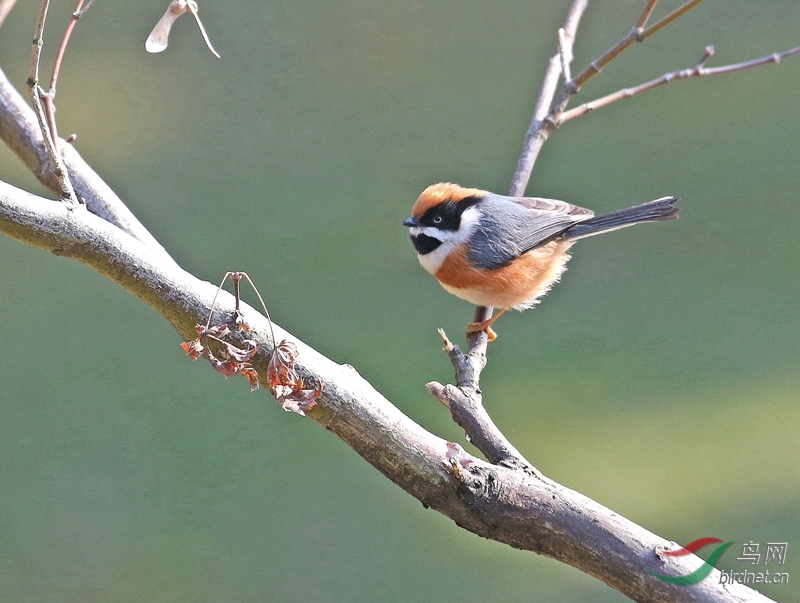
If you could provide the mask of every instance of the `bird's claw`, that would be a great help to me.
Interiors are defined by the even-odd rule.
[[[467,328],[466,335],[469,336],[476,333],[482,332],[486,332],[489,341],[493,341],[497,338],[497,334],[491,327],[493,320],[491,319],[481,322],[472,322],[468,323]]]

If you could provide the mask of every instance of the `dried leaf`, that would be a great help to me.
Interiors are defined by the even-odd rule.
[[[251,392],[255,391],[259,389],[259,384],[257,372],[251,366],[247,366],[241,369],[241,374],[245,376],[248,381],[250,386]]]
[[[223,324],[211,326],[206,329],[206,326],[201,324],[197,324],[195,328],[198,333],[201,337],[210,335],[211,336],[221,338],[226,336],[230,334],[230,331],[227,325]]]
[[[315,405],[315,400],[322,394],[322,384],[318,383],[313,389],[304,389],[304,381],[293,368],[299,353],[295,344],[284,339],[275,349],[270,359],[268,367],[268,386],[276,399],[285,411],[290,411],[302,415]]]
[[[186,3],[177,0],[170,3],[166,11],[157,23],[149,35],[145,43],[145,48],[148,53],[159,53],[165,50],[168,46],[168,40],[171,29],[176,20],[187,11]]]
[[[244,365],[241,363],[231,360],[221,360],[215,357],[213,354],[209,353],[208,357],[209,361],[213,368],[222,374],[226,377],[234,375],[241,371]]]
[[[250,330],[249,326],[246,322],[242,313],[238,310],[234,312],[235,319],[235,323],[239,331],[246,332]]]
[[[250,360],[256,352],[258,348],[256,340],[245,340],[244,343],[248,346],[246,349],[242,349],[230,343],[223,341],[218,341],[221,347],[221,356],[226,359],[234,360],[240,362],[244,362]]]
[[[219,58],[220,56],[213,47],[199,17],[197,2],[194,0],[172,0],[169,5],[166,11],[157,23],[149,35],[145,43],[145,48],[147,52],[154,53],[159,53],[165,50],[168,46],[170,32],[176,20],[188,11],[194,17],[203,38],[210,52]]]
[[[283,340],[274,350],[269,362],[268,369],[268,383],[271,388],[281,385],[285,385],[292,389],[295,383],[299,378],[293,368],[295,362],[298,355],[297,347],[293,343]]]
[[[201,343],[199,338],[188,342],[183,342],[180,344],[186,353],[188,355],[194,360],[201,356],[204,348]]]
[[[242,374],[249,381],[251,392],[259,388],[258,376],[256,371],[248,361],[254,356],[258,349],[257,341],[248,339],[243,342],[246,347],[242,348],[220,339],[231,333],[226,324],[207,327],[198,323],[195,328],[199,335],[198,339],[188,342],[182,342],[181,347],[194,361],[205,352],[211,366],[226,377],[238,374]],[[215,341],[214,350],[207,343],[205,347],[201,342],[205,338]]]

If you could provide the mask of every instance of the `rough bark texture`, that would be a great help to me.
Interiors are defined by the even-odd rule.
[[[658,554],[676,546],[597,503],[540,475],[499,431],[483,408],[478,378],[485,363],[486,333],[472,335],[467,354],[450,345],[449,352],[457,373],[456,386],[431,383],[428,390],[449,407],[457,423],[461,425],[490,462],[483,461],[420,427],[391,404],[350,366],[335,363],[275,325],[275,338],[294,342],[300,352],[297,367],[302,376],[324,384],[323,393],[308,415],[342,440],[389,479],[426,505],[475,534],[560,560],[594,576],[638,602],[753,602],[770,600],[741,584],[721,585],[717,570],[699,584],[677,587],[650,574],[686,575],[702,562],[697,556],[671,557]],[[123,203],[70,146],[62,141],[64,160],[77,196],[87,204],[71,210],[61,202],[47,200],[0,182],[0,232],[21,241],[85,263],[148,303],[170,322],[185,341],[196,338],[195,324],[206,322],[218,288],[182,270]],[[522,195],[542,144],[564,118],[566,105],[581,85],[626,48],[661,29],[700,1],[691,0],[649,28],[644,28],[657,0],[648,1],[633,31],[572,80],[569,73],[574,37],[588,0],[573,0],[559,38],[559,53],[551,59],[509,194]],[[0,71],[0,136],[45,186],[60,194],[35,115]],[[252,362],[264,384],[273,344],[267,319],[245,304],[242,311],[260,348]],[[224,292],[218,297],[212,323],[234,325],[234,298]],[[717,69],[721,73],[767,62],[761,60]],[[478,308],[475,318],[479,323],[491,316],[491,308]],[[561,79],[563,84],[557,101],[552,102]],[[598,99],[598,106],[614,100]],[[780,56],[800,52],[799,47]]]
[[[276,338],[294,341],[300,352],[297,369],[325,384],[323,394],[308,415],[339,437],[379,471],[425,505],[453,519],[457,525],[484,537],[558,559],[590,574],[637,601],[659,602],[720,601],[770,601],[742,585],[720,585],[716,570],[704,581],[694,586],[676,586],[657,579],[647,572],[680,575],[693,571],[701,561],[698,557],[660,558],[656,551],[676,546],[580,494],[527,471],[488,464],[423,429],[393,406],[350,366],[336,364],[275,325]],[[184,339],[195,338],[194,324],[205,321],[217,287],[192,276],[137,239],[84,209],[70,210],[62,203],[44,199],[0,182],[0,231],[21,241],[85,263],[148,303],[166,318]],[[261,348],[253,363],[263,380],[273,344],[266,319],[247,305],[242,309]],[[218,297],[214,323],[226,322],[233,327],[233,299],[226,292]]]

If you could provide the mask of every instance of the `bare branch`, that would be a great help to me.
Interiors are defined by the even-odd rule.
[[[62,200],[71,208],[76,208],[81,204],[73,188],[66,168],[63,162],[55,129],[54,107],[50,104],[46,108],[41,101],[48,96],[39,84],[39,69],[43,44],[43,36],[47,13],[49,6],[49,0],[43,0],[40,11],[34,35],[28,84],[31,93],[32,103],[43,137],[48,156],[53,167],[53,172],[58,182]]]
[[[94,0],[90,0],[82,10],[83,0],[79,0],[76,9],[71,16],[64,35],[60,44],[54,64],[49,88],[42,96],[42,101],[47,119],[51,139],[52,139],[57,151],[59,146],[59,139],[56,119],[55,116],[56,109],[54,101],[56,93],[56,86],[65,51],[73,30],[77,21],[88,9],[92,4]]]
[[[713,53],[713,47],[707,47],[703,56],[696,66],[692,68],[673,71],[634,87],[622,89],[584,104],[561,114],[558,120],[558,124],[566,122],[623,99],[630,98],[649,90],[672,82],[697,77],[709,76],[725,74],[767,64],[778,63],[784,58],[795,54],[800,53],[800,47],[795,48],[748,61],[717,67],[707,68],[703,66]]]
[[[290,341],[298,348],[297,371],[325,385],[321,398],[306,414],[332,432],[386,476],[424,504],[453,519],[461,527],[492,540],[558,559],[599,578],[633,600],[660,603],[718,602],[743,601],[765,603],[770,600],[740,584],[720,584],[717,569],[706,580],[689,588],[679,587],[656,578],[652,573],[679,575],[691,573],[702,560],[692,555],[677,557],[658,556],[659,551],[678,547],[576,492],[528,472],[487,463],[427,431],[408,418],[349,366],[337,364],[274,324],[276,337]],[[0,231],[16,239],[87,264],[137,296],[161,313],[185,340],[195,336],[194,326],[207,317],[218,289],[214,284],[199,280],[176,265],[164,263],[159,254],[90,212],[71,212],[61,203],[45,200],[0,181]],[[273,342],[267,319],[245,303],[241,308],[250,328],[246,336],[257,341],[260,350],[251,360],[263,383]],[[235,299],[225,291],[218,297],[214,323],[234,325]]]
[[[486,354],[489,337],[483,330],[467,334],[468,349],[465,353],[451,343],[444,332],[439,330],[455,372],[456,386],[444,386],[437,382],[427,384],[429,392],[450,409],[454,421],[464,429],[466,437],[492,462],[511,467],[521,468],[532,475],[540,476],[539,472],[514,448],[493,422],[483,406],[479,383],[480,375],[486,363]],[[574,0],[568,12],[564,28],[559,29],[558,53],[550,59],[529,131],[510,186],[510,195],[519,196],[523,194],[538,152],[546,137],[547,131],[540,126],[547,114],[558,84],[559,75],[563,72],[569,82],[569,65],[573,57],[572,49],[577,28],[589,0]],[[484,323],[492,317],[493,308],[478,306],[475,311],[474,323]]]
[[[44,138],[34,113],[0,69],[0,137],[42,184],[57,194],[61,194],[60,184],[54,175],[51,161],[46,149]],[[84,200],[89,211],[111,223],[161,254],[165,261],[172,263],[172,259],[168,253],[110,188],[86,163],[72,145],[61,144],[64,163],[72,176],[71,180],[78,196]]]
[[[482,405],[479,383],[480,373],[485,363],[488,336],[484,331],[467,334],[468,350],[466,354],[456,347],[457,353],[448,352],[456,372],[456,384],[462,395],[455,404],[453,395],[445,396],[450,390],[436,388],[436,383],[430,391],[441,401],[449,406],[454,419],[465,431],[466,435],[489,458],[499,459],[504,463],[527,468],[531,473],[537,470],[514,449],[492,422]],[[573,55],[572,49],[579,24],[589,0],[573,0],[567,15],[564,26],[559,32],[559,50],[549,61],[533,116],[509,190],[509,196],[523,196],[536,158],[552,127],[545,124],[561,73],[567,71]],[[473,321],[478,324],[492,318],[493,308],[476,307]]]
[[[724,74],[766,64],[779,63],[782,59],[795,54],[800,53],[800,46],[789,50],[765,56],[757,59],[724,66],[709,68],[705,68],[701,66],[701,72],[697,75],[706,76]]]
[[[534,112],[512,180],[509,190],[509,196],[523,196],[535,162],[539,152],[549,133],[549,129],[543,125],[548,114],[556,91],[561,70],[561,57],[559,52],[549,60],[545,74],[542,87],[535,107]],[[588,0],[573,0],[566,19],[564,29],[564,43],[570,46],[570,54],[579,23],[588,4]],[[475,322],[482,322],[476,313]]]
[[[703,0],[691,0],[651,26],[643,31],[640,25],[650,5],[646,6],[644,12],[631,32],[601,56],[590,63],[575,79],[575,90],[571,93],[567,90],[563,90],[550,115],[556,115],[565,109],[569,97],[576,92],[590,79],[597,74],[609,63],[636,42],[642,42],[649,37],[699,4]]]
[[[656,5],[659,0],[648,0],[648,3],[645,7],[635,27],[640,30],[644,28]]]
[[[568,43],[564,28],[560,28],[558,31],[559,53],[562,75],[564,82],[572,82],[570,66],[573,59],[572,49],[572,45]]]
[[[458,387],[431,382],[426,385],[428,391],[450,410],[454,421],[463,428],[468,440],[485,455],[490,462],[502,466],[521,469],[536,477],[543,477],[507,439],[501,431],[494,423],[482,405],[482,397],[478,387],[480,374],[486,363],[486,346],[478,346],[466,354],[450,341],[443,330],[438,330],[444,344],[444,349],[448,354],[456,371],[456,380]]]
[[[84,0],[79,0],[76,9],[72,14],[61,42],[58,51],[54,64],[49,90],[48,98],[52,99],[55,95],[56,87],[62,61],[73,30],[78,21],[92,5],[95,0],[89,0],[85,7],[83,7]],[[57,130],[52,127],[52,132],[57,136]]]
[[[664,27],[668,25],[699,4],[703,0],[690,0],[674,11],[643,31],[641,36],[642,41],[655,33]]]

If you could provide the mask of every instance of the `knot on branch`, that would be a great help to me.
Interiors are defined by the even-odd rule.
[[[442,385],[440,382],[432,381],[426,384],[426,387],[430,393],[446,407],[449,409],[451,408],[451,400],[459,396],[463,395],[459,389],[452,385]]]

